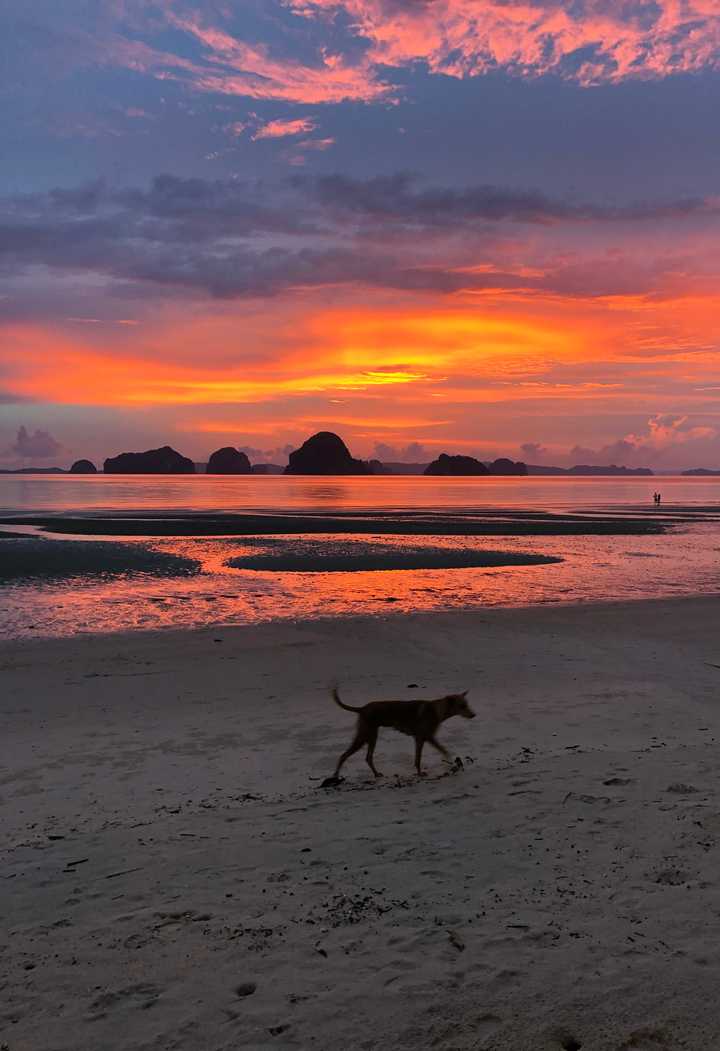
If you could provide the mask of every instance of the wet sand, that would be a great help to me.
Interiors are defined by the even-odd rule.
[[[637,507],[633,513],[620,509],[617,513],[607,514],[599,512],[554,514],[549,512],[515,509],[441,512],[409,511],[401,513],[373,511],[366,514],[347,513],[260,514],[155,513],[150,512],[104,515],[96,514],[79,516],[29,515],[0,518],[0,524],[34,526],[55,534],[162,537],[167,536],[227,536],[289,534],[344,534],[486,536],[640,535],[660,533],[676,521],[693,521],[704,516],[705,509],[680,511],[662,517],[652,512],[642,513]]]
[[[170,553],[150,549],[141,545],[118,542],[54,540],[50,538],[38,538],[20,534],[0,533],[0,583],[29,580],[41,582],[91,576],[112,577],[136,572],[157,577],[185,577],[199,571],[200,566],[197,561]]]
[[[718,598],[692,600],[288,624],[0,644],[3,836],[2,871],[3,986],[0,1039],[11,1051],[144,1049],[331,1048],[619,1051],[714,1047],[720,1033],[717,920],[720,898],[720,671]],[[386,777],[375,783],[359,756],[348,762],[346,783],[334,791],[318,787],[351,735],[352,717],[330,702],[327,684],[339,680],[349,703],[382,697],[416,698],[469,687],[478,719],[448,723],[440,735],[465,768],[453,774],[432,754],[424,781],[413,775],[410,740],[386,732],[375,756]]]

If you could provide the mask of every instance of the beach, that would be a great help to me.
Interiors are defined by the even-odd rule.
[[[717,1047],[720,1019],[717,997],[720,819],[718,598],[304,621],[69,638],[13,640],[0,644],[3,832],[2,894],[4,983],[0,1043],[10,1051],[125,1049],[436,1048],[522,1051]],[[320,788],[352,734],[353,717],[332,704],[328,685],[337,682],[350,705],[381,698],[416,699],[468,688],[476,720],[450,720],[438,735],[464,766],[453,771],[430,749],[424,780],[413,774],[411,740],[383,730],[375,757],[384,778],[372,779],[360,753],[347,762],[339,788]]]

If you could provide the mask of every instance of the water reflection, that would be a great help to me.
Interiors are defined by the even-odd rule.
[[[664,477],[634,478],[610,477],[427,478],[412,476],[365,476],[311,480],[301,476],[41,476],[0,475],[0,516],[46,510],[54,513],[168,511],[223,512],[305,510],[346,510],[383,511],[501,508],[547,510],[628,505],[653,508],[652,493],[660,488],[663,495],[663,511],[672,504],[720,505],[720,478]]]
[[[308,507],[320,506],[324,508],[340,508],[353,506],[350,487],[336,483],[330,484],[326,482],[319,482],[312,484],[302,484],[294,495],[297,500]]]
[[[374,615],[555,603],[643,599],[720,592],[720,564],[717,525],[686,526],[664,536],[476,537],[412,537],[412,547],[440,547],[458,550],[528,552],[564,559],[557,564],[451,569],[319,573],[273,572],[231,568],[227,561],[235,557],[297,545],[297,537],[249,538],[181,538],[146,542],[151,549],[201,561],[202,573],[187,579],[158,579],[130,572],[114,581],[86,577],[42,585],[14,584],[0,591],[0,618],[5,636],[45,636],[138,629],[177,628],[367,614]],[[365,547],[377,543],[402,549],[408,537],[326,537],[335,545]]]

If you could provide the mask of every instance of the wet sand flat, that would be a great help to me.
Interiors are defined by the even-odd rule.
[[[194,512],[187,515],[166,512],[155,514],[151,512],[104,515],[25,515],[0,518],[0,524],[35,526],[50,533],[83,536],[137,536],[150,537],[173,536],[246,536],[282,534],[339,534],[485,536],[641,535],[662,533],[674,521],[697,520],[695,510],[675,512],[672,517],[641,512],[637,507],[632,513],[621,509],[612,514],[597,512],[581,514],[511,509],[443,513],[423,511],[354,513],[212,514]]]
[[[123,1049],[411,1048],[616,1051],[714,1047],[719,1034],[717,913],[720,909],[720,671],[718,598],[277,624],[195,631],[11,642],[0,644],[3,988],[0,1039],[11,1051]],[[327,685],[335,680],[350,704],[386,697],[415,698],[468,688],[478,719],[449,722],[439,735],[465,767],[452,773],[432,753],[426,780],[413,776],[411,741],[386,731],[375,756],[385,778],[372,781],[360,755],[350,760],[340,789],[318,787],[351,737],[353,717],[332,705]]]

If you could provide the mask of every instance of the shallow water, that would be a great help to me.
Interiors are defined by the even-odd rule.
[[[391,512],[408,512],[409,534],[414,513],[440,514],[437,535],[305,535],[135,538],[123,541],[125,564],[120,566],[117,539],[66,537],[43,541],[35,528],[36,540],[0,540],[0,560],[12,559],[19,546],[68,545],[68,559],[53,553],[54,573],[43,578],[39,560],[34,578],[13,579],[0,588],[0,634],[4,637],[55,636],[124,630],[193,627],[367,614],[375,615],[573,602],[596,602],[720,593],[720,479],[583,479],[267,478],[0,477],[0,504],[4,517],[46,512],[61,518],[112,517],[237,512],[324,514],[351,511],[371,524]],[[667,533],[632,535],[515,535],[544,513],[587,516],[589,530],[598,516],[670,524]],[[512,530],[509,536],[443,536],[441,522],[471,512]],[[177,556],[193,572],[145,572],[147,554]],[[660,515],[652,505],[652,493],[660,487],[665,498]],[[63,579],[56,568],[64,563],[68,569]]]
[[[0,623],[4,637],[59,636],[124,630],[191,627],[250,623],[281,619],[309,619],[364,614],[374,615],[572,602],[594,602],[720,593],[720,538],[717,525],[684,526],[660,536],[486,537],[411,537],[413,553],[424,546],[466,551],[499,551],[548,556],[563,560],[552,564],[494,566],[487,568],[417,569],[372,571],[300,572],[232,568],[227,561],[256,553],[271,558],[298,552],[298,537],[272,538],[274,547],[235,538],[186,538],[145,542],[149,548],[200,562],[200,572],[191,576],[168,578],[132,571],[113,577],[86,574],[61,581],[14,583],[0,589]],[[356,553],[360,562],[376,544],[405,551],[407,538],[382,536],[357,539],[342,537],[312,538],[321,545],[326,541],[335,554],[341,546],[350,562]],[[323,551],[314,551],[316,563]]]

